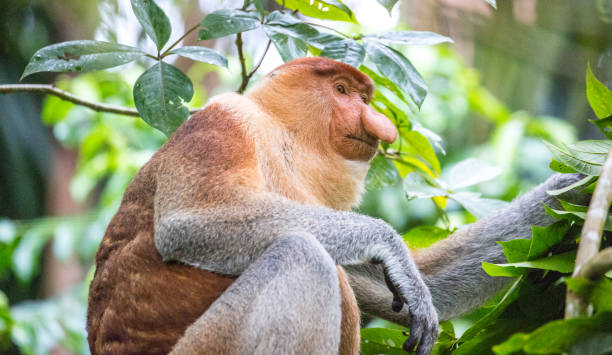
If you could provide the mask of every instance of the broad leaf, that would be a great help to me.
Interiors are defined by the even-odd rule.
[[[410,62],[403,54],[392,48],[391,48],[376,40],[368,39],[364,39],[367,56],[375,63],[378,70],[389,79],[399,86],[405,92],[406,92],[416,105],[420,108],[424,100],[427,93],[427,87],[423,79]]]
[[[393,162],[381,155],[377,155],[372,161],[366,179],[366,188],[369,190],[378,190],[388,186],[392,186],[401,181],[398,171]]]
[[[171,54],[175,54],[198,61],[215,65],[220,66],[227,67],[227,59],[222,55],[216,51],[209,48],[198,46],[188,46],[184,47],[178,48],[170,51]]]
[[[397,355],[405,355],[406,353],[402,347],[408,336],[403,334],[403,331],[384,328],[366,328],[361,330],[361,343],[360,352],[364,355],[374,355],[378,354]]]
[[[364,37],[375,38],[387,45],[392,44],[390,43],[405,45],[433,45],[446,42],[453,43],[453,40],[448,37],[433,32],[425,31],[395,31],[391,32],[387,32],[370,35]]]
[[[565,221],[558,221],[548,227],[532,226],[532,238],[527,258],[528,261],[542,256],[553,246],[558,244],[569,230],[570,224]]]
[[[556,172],[565,173],[576,173],[578,172],[574,169],[558,161],[553,158],[550,163],[549,165],[550,169]]]
[[[347,39],[339,41],[335,41],[326,46],[320,54],[320,56],[331,58],[348,64],[358,68],[365,58],[365,50],[360,43],[352,39]]]
[[[596,125],[600,130],[608,139],[612,139],[612,116],[608,116],[608,117],[597,120],[590,120],[588,121]]]
[[[583,160],[591,164],[599,165],[603,165],[611,145],[612,141],[608,140],[583,140],[566,146],[568,153],[578,159]]]
[[[527,260],[530,248],[532,241],[531,239],[513,239],[513,240],[502,242],[498,242],[502,247],[504,254],[506,258],[509,263],[518,262]]]
[[[279,53],[284,62],[287,62],[294,59],[306,56],[307,50],[307,45],[302,40],[286,35],[275,26],[266,26],[264,28],[265,33],[272,42]]]
[[[454,190],[465,187],[474,185],[486,181],[490,180],[501,174],[503,172],[501,169],[491,165],[484,161],[473,158],[469,158],[464,160],[453,166],[449,173],[448,181],[449,185],[449,189]]]
[[[597,177],[591,176],[586,176],[586,177],[576,182],[565,187],[560,189],[546,191],[549,195],[556,196],[561,195],[571,190],[573,190],[582,187],[591,183],[595,181]]]
[[[327,46],[335,42],[345,40],[341,37],[328,33],[322,33],[313,27],[305,23],[303,23],[292,15],[277,11],[275,11],[266,17],[264,28],[267,29],[273,27],[274,32],[278,34],[283,34],[301,40],[315,48],[322,50]]]
[[[37,51],[32,57],[22,74],[21,79],[31,74],[39,72],[86,72],[110,68],[128,63],[140,57],[145,55],[145,53],[136,48],[119,44],[89,40],[81,40],[77,41],[62,42],[45,47]]]
[[[408,201],[417,198],[429,198],[437,196],[445,196],[448,194],[446,190],[436,187],[429,185],[424,178],[417,173],[409,173],[403,180],[403,187],[406,194]]]
[[[425,248],[430,246],[436,242],[440,240],[444,239],[450,235],[451,231],[441,228],[434,226],[421,226],[412,229],[406,233],[402,236],[404,240],[410,248]]]
[[[392,9],[399,0],[377,0],[379,4],[380,4],[391,14]]]
[[[234,9],[223,9],[214,12],[206,16],[202,22],[202,30],[199,31],[198,40],[204,40],[218,38],[242,32],[246,32],[257,28],[260,24],[260,20],[255,13]]]
[[[551,152],[556,159],[560,162],[581,173],[588,175],[599,176],[601,169],[601,165],[593,164],[589,162],[575,157],[570,154],[566,149],[557,147],[547,142],[544,142]]]
[[[167,42],[171,33],[171,25],[167,16],[161,8],[152,0],[131,0],[132,9],[138,20],[143,27],[146,33],[153,41],[156,45],[159,52]]]
[[[319,18],[328,20],[343,21],[357,23],[357,22],[351,10],[339,0],[276,0],[277,3],[295,11],[296,10],[304,15],[315,18]]]
[[[484,266],[485,264],[492,265],[505,269],[508,273],[514,273],[516,268],[531,268],[557,271],[563,273],[569,273],[573,271],[576,252],[575,250],[564,253],[554,255],[536,260],[519,262],[502,264],[497,264],[483,263],[483,268],[492,276],[510,276],[508,275],[500,275],[499,273],[501,269],[492,269],[487,270]],[[494,272],[489,273],[492,270]]]
[[[134,86],[133,94],[136,107],[140,115],[147,123],[163,132],[169,137],[189,116],[189,109],[182,104],[190,101],[193,95],[193,86],[189,78],[177,68],[164,62],[159,62],[142,74],[137,80]]]
[[[460,204],[469,212],[477,218],[481,218],[493,213],[504,208],[508,205],[508,202],[496,199],[482,198],[479,193],[464,191],[451,194],[447,196]]]
[[[597,312],[606,311],[612,311],[612,302],[610,302],[610,297],[612,294],[612,281],[604,277],[594,281],[583,278],[567,278],[564,280],[570,290],[578,294],[594,306]]]
[[[402,139],[413,148],[414,152],[426,161],[433,169],[438,176],[440,173],[440,164],[434,151],[428,140],[420,133],[416,131],[400,127],[399,132]]]
[[[408,100],[405,97],[401,89],[392,81],[383,76],[379,75],[378,73],[371,69],[363,65],[359,69],[366,74],[373,80],[375,84],[384,87],[396,95],[400,99],[408,104]],[[375,94],[376,96],[376,91]]]
[[[587,98],[590,105],[598,118],[602,119],[612,115],[612,92],[602,83],[598,80],[592,72],[589,64],[587,68],[586,79],[586,84]]]
[[[265,13],[265,11],[264,7],[262,3],[262,0],[252,0],[252,2],[257,10],[261,17],[263,17]]]

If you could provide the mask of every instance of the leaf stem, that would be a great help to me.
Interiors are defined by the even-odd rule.
[[[129,116],[140,116],[136,109],[89,101],[80,98],[66,91],[60,89],[48,84],[9,84],[5,85],[0,85],[0,95],[22,92],[36,92],[55,96],[63,100],[71,102],[81,106],[87,107],[98,112],[106,112]],[[189,113],[194,113],[200,110],[198,109],[192,109]]]
[[[601,171],[597,184],[589,205],[583,227],[581,233],[581,237],[577,253],[574,270],[572,276],[577,277],[581,276],[584,268],[588,265],[592,258],[598,254],[601,243],[602,232],[612,199],[612,147],[611,147]],[[565,318],[567,319],[590,314],[589,311],[588,303],[580,296],[568,290],[566,296],[566,301]]]
[[[193,26],[187,31],[178,39],[173,43],[161,54],[160,59],[166,57],[172,49],[178,45],[181,41],[200,26],[200,23],[197,23],[197,24]]]

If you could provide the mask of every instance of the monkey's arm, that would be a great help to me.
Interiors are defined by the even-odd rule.
[[[528,193],[512,202],[509,206],[495,213],[457,231],[447,238],[425,249],[412,251],[414,259],[431,294],[440,320],[446,320],[472,311],[505,286],[512,278],[490,277],[482,270],[481,262],[499,263],[505,261],[502,249],[495,241],[505,241],[518,238],[530,238],[532,225],[546,226],[554,222],[552,217],[545,215],[543,204],[556,206],[557,202],[545,191],[557,189],[570,185],[584,177],[578,174],[556,174]],[[375,265],[357,265],[346,268],[352,286],[354,290],[361,310],[366,313],[405,325],[410,323],[410,314],[404,310],[400,313],[390,312],[388,305],[391,301],[391,297],[386,290],[381,269]]]
[[[261,256],[269,246],[280,238],[297,233],[307,233],[313,235],[337,264],[350,265],[374,262],[380,262],[390,282],[390,288],[396,291],[396,307],[401,307],[401,302],[406,303],[413,317],[410,323],[412,331],[407,347],[412,348],[420,338],[419,354],[426,353],[433,345],[437,332],[437,315],[431,303],[431,297],[415,265],[405,244],[392,227],[380,220],[357,214],[298,204],[279,197],[264,196],[253,200],[243,199],[240,205],[230,205],[211,208],[167,209],[162,202],[156,206],[155,245],[165,261],[178,261],[207,270],[225,274],[239,275]],[[390,310],[392,302],[386,305]]]

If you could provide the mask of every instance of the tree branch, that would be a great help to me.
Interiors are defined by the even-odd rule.
[[[0,85],[0,95],[21,92],[30,92],[41,93],[55,96],[63,100],[71,102],[81,106],[87,107],[95,111],[112,113],[129,116],[140,116],[136,109],[132,108],[118,106],[84,100],[66,91],[57,88],[52,85],[44,84],[8,84],[6,85]],[[190,110],[191,115],[201,109],[194,109]]]
[[[582,270],[590,263],[592,258],[598,253],[600,248],[602,231],[607,217],[612,197],[612,146],[604,164],[596,187],[590,202],[582,231],[574,268],[573,277],[581,276]],[[588,303],[580,296],[568,290],[566,296],[566,300],[565,319],[588,315]]]
[[[237,48],[239,60],[241,65],[241,78],[242,76],[241,84],[237,91],[238,93],[242,94],[246,88],[250,79],[247,74],[246,65],[243,49],[242,33],[237,33],[235,43]]]
[[[200,23],[198,23],[192,27],[187,31],[178,39],[172,44],[161,54],[160,58],[162,58],[166,57],[173,48],[177,45],[186,37],[200,26]]]
[[[612,247],[608,247],[597,254],[586,263],[580,271],[578,276],[586,278],[592,280],[596,280],[601,277],[609,271],[612,270]]]

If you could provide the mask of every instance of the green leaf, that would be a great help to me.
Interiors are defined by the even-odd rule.
[[[402,347],[407,337],[401,330],[397,330],[384,328],[365,328],[361,330],[361,345],[360,352],[364,355],[374,355],[378,354],[395,355],[405,355],[406,353]]]
[[[549,195],[556,196],[561,195],[567,192],[589,184],[596,180],[596,177],[590,176],[586,176],[586,177],[576,182],[565,187],[560,189],[546,191]]]
[[[603,119],[612,115],[612,92],[602,83],[598,80],[592,72],[589,64],[587,68],[586,79],[586,89],[588,102],[599,119]]]
[[[371,191],[394,185],[400,181],[401,179],[396,167],[390,160],[378,154],[372,161],[366,179],[366,188]]]
[[[178,48],[168,52],[171,54],[175,54],[179,55],[198,61],[215,65],[220,66],[227,67],[227,59],[222,55],[216,51],[209,48],[198,46],[187,46],[185,47]]]
[[[532,354],[548,354],[559,353],[586,354],[587,352],[578,352],[572,351],[575,346],[595,337],[599,338],[601,346],[605,344],[605,351],[588,352],[594,354],[603,354],[610,349],[609,345],[612,340],[612,312],[601,312],[590,318],[584,317],[552,321],[542,326],[529,334],[521,336],[521,341],[511,338],[507,341],[493,348],[497,352],[507,347],[517,348],[521,342],[521,348],[524,352]],[[606,338],[606,342],[601,342],[602,338]],[[506,344],[511,341],[515,344]],[[506,354],[507,352],[500,352],[500,354]]]
[[[306,44],[301,40],[297,38],[291,37],[281,32],[279,32],[275,26],[264,26],[264,30],[269,39],[271,40],[284,62],[287,62],[294,59],[306,56],[307,51],[308,49]]]
[[[164,62],[159,62],[142,74],[137,80],[134,86],[133,94],[136,107],[140,115],[147,123],[163,132],[168,136],[172,134],[189,116],[189,109],[182,104],[190,101],[193,95],[193,86],[189,78],[178,69],[171,65]]]
[[[523,276],[514,281],[514,282],[506,292],[503,297],[495,306],[492,310],[483,317],[482,317],[471,327],[464,332],[458,341],[458,343],[465,342],[475,337],[482,332],[487,330],[491,323],[497,319],[505,310],[509,305],[517,299],[523,280]]]
[[[410,200],[417,198],[429,198],[439,196],[445,196],[448,194],[447,191],[441,188],[431,186],[427,182],[422,176],[417,173],[409,173],[403,180],[403,187],[406,194],[407,199]]]
[[[492,350],[498,355],[510,355],[515,353],[521,350],[529,338],[529,335],[524,333],[514,333],[511,337],[501,344],[493,346]]]
[[[496,199],[482,198],[479,193],[464,191],[453,193],[447,196],[460,204],[473,215],[479,219],[504,208],[508,205],[508,202]]]
[[[553,158],[550,163],[549,165],[550,169],[556,172],[565,173],[576,173],[578,172],[574,169],[558,161]]]
[[[365,50],[360,43],[352,39],[345,39],[340,41],[335,41],[326,46],[320,54],[320,56],[326,57],[338,60],[357,68],[361,65],[365,57]]]
[[[54,226],[47,222],[42,222],[29,229],[23,236],[20,241],[13,254],[12,260],[13,264],[13,269],[19,281],[24,282],[28,282],[35,276],[39,269],[40,257],[44,246],[51,235]]]
[[[343,21],[357,23],[357,22],[351,10],[345,5],[341,1],[335,0],[275,0],[278,4],[283,5],[288,8],[295,11],[296,10],[304,15],[315,18],[319,18],[328,20]]]
[[[22,74],[21,79],[31,74],[44,71],[49,72],[86,72],[110,68],[128,63],[140,57],[145,55],[145,53],[134,47],[112,43],[89,40],[74,41],[62,42],[45,47],[37,51],[32,57]]]
[[[138,20],[143,27],[146,33],[153,41],[156,45],[159,52],[167,42],[171,33],[171,25],[167,16],[161,8],[152,0],[131,0],[132,9]]]
[[[14,224],[11,220],[4,218],[0,218],[0,243],[10,244],[17,236],[17,233],[16,228]]]
[[[448,37],[433,32],[425,31],[394,31],[390,32],[387,32],[363,36],[367,38],[374,38],[387,45],[394,43],[394,44],[409,45],[433,45],[446,42],[453,43],[453,40]]]
[[[261,17],[263,17],[265,13],[265,11],[264,7],[262,3],[262,0],[252,0],[252,2],[257,10]]]
[[[590,120],[588,121],[596,125],[600,130],[608,139],[612,139],[612,116],[610,116],[597,120]]]
[[[482,262],[481,264],[484,271],[489,275],[493,277],[513,277],[520,276],[526,273],[527,269],[510,266],[502,266],[486,262]]]
[[[343,38],[329,33],[322,33],[313,27],[300,21],[292,15],[277,11],[275,11],[266,17],[264,28],[267,29],[272,28],[276,34],[283,34],[303,41],[313,47],[322,50],[327,46],[335,42],[344,40]]]
[[[532,241],[531,239],[515,239],[508,241],[502,242],[498,242],[502,247],[505,256],[508,262],[511,263],[528,260],[529,251]]]
[[[501,169],[491,165],[484,161],[472,158],[465,159],[457,164],[450,170],[448,180],[450,190],[454,190],[465,187],[474,185],[486,181],[490,180],[501,174],[503,172]]]
[[[592,164],[587,161],[577,158],[573,156],[564,148],[560,148],[555,146],[548,142],[544,141],[545,144],[549,149],[555,158],[560,162],[581,173],[588,175],[599,176],[601,169],[601,165]]]
[[[532,260],[541,256],[548,252],[551,247],[557,245],[563,238],[569,229],[570,224],[565,221],[559,221],[546,227],[532,226],[532,238],[527,257],[527,260]]]
[[[416,154],[423,158],[433,169],[439,176],[440,173],[440,164],[435,152],[427,139],[420,133],[416,131],[400,127],[399,131],[401,138],[413,148]]]
[[[444,239],[450,235],[451,231],[441,228],[434,226],[420,226],[410,230],[402,236],[404,241],[412,248],[424,248],[428,247],[438,241]]]
[[[392,10],[395,5],[399,0],[377,0],[379,4],[380,4],[388,11],[390,15]]]
[[[554,255],[536,260],[502,264],[495,264],[498,266],[505,268],[509,267],[512,268],[531,268],[557,271],[563,273],[568,273],[573,272],[576,253],[576,251],[575,250],[564,253]]]
[[[567,151],[569,153],[574,157],[578,159],[583,160],[591,164],[598,165],[603,165],[605,161],[607,154],[611,147],[612,141],[608,140],[584,140],[572,144],[566,145]]]
[[[384,87],[396,95],[400,99],[408,104],[408,100],[405,97],[401,89],[392,81],[383,76],[380,75],[373,70],[363,65],[359,69],[367,75],[373,80],[375,84]]]
[[[612,311],[612,303],[610,298],[612,295],[612,280],[605,278],[601,278],[595,281],[588,280],[584,278],[567,278],[563,281],[567,284],[569,289],[581,296],[594,306],[597,312],[608,311]]]
[[[198,40],[204,40],[218,38],[242,32],[246,32],[257,28],[260,24],[260,20],[256,14],[236,9],[223,9],[214,12],[206,16],[202,22],[203,29],[199,31]]]
[[[420,108],[424,100],[427,93],[427,87],[423,79],[410,62],[403,54],[389,47],[378,41],[369,39],[364,39],[367,56],[375,63],[378,70],[389,79],[399,86],[403,91],[407,93],[414,103]]]

